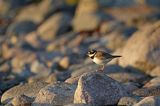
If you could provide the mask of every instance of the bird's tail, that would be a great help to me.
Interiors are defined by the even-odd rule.
[[[116,58],[121,57],[123,56],[114,55],[116,56],[112,56],[112,58]]]

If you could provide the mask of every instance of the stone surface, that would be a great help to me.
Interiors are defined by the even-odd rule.
[[[73,104],[63,105],[66,106],[91,106],[89,105],[81,103],[77,103],[79,104]]]
[[[77,77],[71,77],[65,80],[66,83],[74,84],[78,84],[79,76]]]
[[[154,68],[149,74],[154,77],[159,77],[160,75],[160,67],[158,66]]]
[[[118,105],[123,106],[132,106],[139,102],[141,99],[142,98],[136,97],[123,97],[119,100]]]
[[[73,21],[73,26],[74,30],[79,32],[82,31],[93,31],[97,29],[100,23],[100,19],[97,15],[91,14],[81,14],[83,15],[75,16],[75,17]]]
[[[32,106],[41,106],[45,105],[46,106],[61,105],[65,105],[73,102],[74,92],[76,88],[75,85],[71,85],[71,84],[56,82],[58,83],[51,84],[40,90],[35,100],[32,104]]]
[[[152,23],[156,21],[158,19],[154,20],[154,19],[156,16],[157,18],[156,13],[157,10],[147,6],[143,5],[144,6],[140,5],[135,6],[118,8],[106,9],[106,12],[110,15],[115,19],[126,24],[128,26],[134,26],[139,27],[147,24],[148,23],[152,24]],[[115,0],[118,1],[120,0]],[[141,0],[136,0],[139,1]],[[124,15],[121,15],[122,14]]]
[[[156,77],[152,79],[143,86],[144,87],[153,87],[160,86],[160,77]]]
[[[146,97],[136,104],[133,106],[159,106],[160,104],[160,97],[158,96],[148,96],[150,97]]]
[[[67,13],[59,13],[55,14],[45,21],[38,29],[38,33],[41,38],[45,40],[52,40],[58,35],[65,33],[67,30],[68,32],[69,27],[71,23],[71,19],[72,19],[71,15]]]
[[[13,97],[24,94],[25,95],[29,97],[36,97],[36,96],[40,89],[48,85],[46,84],[48,83],[40,82],[36,82],[34,83],[33,83],[21,85],[16,86],[8,90],[4,93],[3,94],[1,100],[2,103],[8,103]]]
[[[24,95],[18,95],[20,96],[15,96],[11,102],[13,106],[30,106],[33,101],[33,99]]]
[[[78,82],[78,84],[77,88],[75,92],[74,99],[74,103],[86,103],[90,105],[112,105],[117,104],[120,98],[127,95],[127,93],[126,91],[120,83],[103,74],[104,73],[93,72],[91,73],[86,73],[81,76]],[[102,92],[99,92],[100,91]]]
[[[21,22],[16,22],[10,25],[7,30],[7,34],[10,35],[24,35],[35,30],[36,30],[37,26],[38,25],[31,21],[19,21]]]
[[[160,56],[159,58],[160,52],[160,35],[159,37],[160,29],[160,22],[156,22],[156,23],[147,26],[142,28],[142,29],[138,31],[129,39],[121,52],[121,54],[123,57],[119,60],[119,64],[123,66],[130,66],[130,65],[134,67],[142,70],[146,72],[149,71],[160,64]]]
[[[63,57],[60,61],[59,64],[60,68],[64,69],[68,69],[70,64],[70,60],[69,57],[65,56],[67,57]]]
[[[134,95],[145,97],[150,96],[159,96],[160,94],[160,86],[153,86],[149,87],[146,87],[138,89],[133,92]]]

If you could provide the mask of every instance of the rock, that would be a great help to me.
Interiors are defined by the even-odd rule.
[[[79,35],[75,36],[75,38],[73,38],[70,42],[69,40],[68,44],[69,42],[68,47],[72,48],[77,46],[81,46],[80,45],[84,40],[86,38],[85,35],[81,34],[77,34]]]
[[[159,77],[160,75],[160,67],[158,66],[154,68],[149,74],[154,77]]]
[[[9,102],[13,97],[24,94],[25,95],[32,98],[36,97],[36,96],[40,89],[48,85],[46,84],[48,83],[40,82],[37,82],[33,83],[21,85],[16,86],[8,90],[2,95],[1,102],[5,104]]]
[[[139,84],[131,82],[126,82],[128,83],[124,83],[125,88],[128,92],[132,92],[138,89]]]
[[[70,77],[70,72],[66,71],[61,72],[63,71],[59,71],[55,70],[55,72],[54,72],[56,76],[58,81],[64,81]]]
[[[76,13],[74,14],[79,15],[84,14],[97,13],[95,12],[99,11],[99,5],[97,0],[81,0],[78,5],[77,10],[76,8]]]
[[[16,22],[11,24],[8,28],[7,31],[7,35],[24,35],[29,33],[35,30],[36,30],[37,26],[34,22],[30,21],[19,21],[21,22]]]
[[[46,45],[43,44],[42,46],[42,41],[37,37],[39,37],[37,33],[33,31],[33,32],[30,33],[25,36],[24,39],[25,43],[35,49],[44,49],[44,47],[42,47]]]
[[[77,77],[71,77],[65,80],[66,83],[74,84],[78,84],[79,76]]]
[[[139,102],[141,99],[142,98],[136,97],[123,97],[119,100],[118,105],[119,106],[132,106]]]
[[[83,15],[75,16],[75,17],[73,21],[73,26],[74,30],[78,32],[85,31],[93,31],[97,29],[100,23],[100,19],[97,15],[91,14],[81,14]],[[90,23],[91,22],[93,23]]]
[[[45,82],[49,83],[53,83],[57,81],[57,78],[55,74],[53,73],[49,75],[45,80]]]
[[[147,78],[145,75],[139,74],[128,72],[119,72],[115,73],[109,73],[108,76],[120,82],[124,82],[122,83],[126,82],[130,82],[128,81],[133,82],[137,82],[141,80],[145,80],[145,78]],[[121,77],[124,75],[126,77]]]
[[[91,73],[86,73],[81,76],[78,82],[78,84],[77,88],[75,92],[74,99],[74,103],[85,103],[91,105],[112,105],[117,104],[120,98],[125,96],[128,95],[126,91],[120,83],[103,74],[104,73],[93,72],[89,72]]]
[[[59,9],[62,8],[67,8],[67,6],[63,0],[62,1],[52,0],[47,0],[42,1],[39,3],[32,4],[25,7],[21,9],[19,13],[16,17],[16,21],[29,20],[33,21],[34,22],[39,24],[49,15],[53,13]],[[37,11],[38,10],[40,11]]]
[[[140,6],[136,5],[138,6],[118,8],[106,9],[106,13],[108,14],[118,21],[125,23],[128,26],[134,26],[138,27],[136,26],[141,27],[139,26],[143,27],[148,23],[152,24],[154,22],[159,19],[154,20],[155,17],[159,18],[156,15],[156,11],[157,11],[156,9],[143,5],[145,6],[139,5]],[[139,1],[141,0],[137,0],[135,1]],[[118,1],[120,0],[115,0]],[[131,3],[129,0],[128,1]],[[119,15],[122,14],[124,15]]]
[[[148,79],[147,75],[146,75],[143,73],[138,72],[137,70],[132,70],[132,71],[126,68],[124,68],[118,65],[112,64],[111,65],[107,65],[104,69],[104,71],[107,75],[113,79],[123,83],[130,82],[135,82],[140,83],[139,81],[143,82],[144,80]],[[121,77],[124,76],[126,77]]]
[[[16,54],[14,56],[11,60],[11,64],[13,72],[12,70],[12,72],[16,73],[18,76],[26,78],[32,75],[32,73],[30,69],[28,67],[29,65],[27,64],[31,64],[36,58],[36,54],[32,52],[26,52],[25,50],[25,52],[22,50],[18,48],[18,49],[16,47],[15,51],[17,49]]]
[[[73,25],[73,29],[78,32],[85,31],[93,31],[97,29],[98,29],[99,25],[100,25],[101,19],[99,15],[95,13],[97,13],[100,10],[99,5],[97,0],[81,0],[79,3],[79,4],[76,10],[75,16],[72,23]],[[93,23],[90,23],[91,22]]]
[[[46,77],[49,77],[46,75],[42,76],[44,75],[35,75],[30,77],[27,79],[28,84],[29,83],[33,83],[41,81],[39,82],[45,82]]]
[[[51,70],[47,68],[49,67],[46,67],[44,63],[37,60],[33,61],[32,60],[31,68],[31,72],[42,76],[48,75],[50,71]]]
[[[29,20],[38,24],[44,20],[46,12],[47,12],[46,9],[47,8],[40,8],[40,5],[37,6],[36,4],[32,4],[32,5],[27,6],[21,9],[19,13],[19,14],[16,15],[15,19],[16,21],[20,21]],[[38,10],[40,11],[37,11]]]
[[[144,87],[153,87],[160,86],[160,77],[156,77],[152,79],[143,86]]]
[[[79,104],[73,104],[63,105],[66,106],[91,106],[89,105],[81,103],[77,103]]]
[[[40,90],[40,91],[37,96],[35,100],[32,104],[32,106],[43,106],[45,103],[45,106],[61,105],[67,105],[65,104],[73,103],[74,92],[76,88],[75,86],[70,84],[57,82],[58,83],[51,84]]]
[[[56,36],[64,33],[67,32],[70,26],[72,17],[71,16],[70,14],[66,13],[57,13],[55,14],[45,21],[38,29],[38,33],[41,38],[45,40],[53,40]]]
[[[160,1],[158,0],[145,0],[145,3],[150,6],[157,7],[159,7],[160,5]]]
[[[146,97],[136,104],[133,106],[159,106],[160,104],[160,97],[158,96],[148,96],[150,97]]]
[[[104,32],[104,37],[103,35],[100,40],[102,41],[100,42],[105,42],[105,46],[110,49],[113,50],[117,50],[118,48],[122,48],[125,44],[130,36],[137,30],[135,27],[128,27],[123,25],[122,23],[114,22],[111,23],[111,22],[106,23],[108,22],[104,23],[104,24],[108,24],[105,26],[107,27],[105,31],[104,29],[105,28],[103,28],[104,31],[101,31],[101,33],[103,34]],[[104,26],[105,25],[100,26],[102,27]],[[101,27],[101,30],[102,30],[102,29]]]
[[[124,56],[120,59],[119,60],[119,64],[123,66],[131,66],[137,68],[146,72],[146,73],[153,69],[155,67],[159,65],[160,65],[160,46],[160,35],[159,37],[160,29],[160,22],[156,22],[155,24],[149,25],[145,27],[143,25],[143,28],[135,33],[130,38],[127,42],[123,49],[122,48],[121,55]],[[142,36],[139,36],[140,35]]]
[[[70,60],[69,57],[66,56],[62,58],[59,63],[60,68],[64,69],[68,69],[70,64]]]
[[[136,90],[132,93],[135,95],[144,97],[151,96],[159,96],[160,94],[160,86],[152,86],[150,87],[146,87],[139,89]]]
[[[11,102],[13,106],[30,106],[33,101],[33,99],[27,96],[23,95],[19,95],[19,96],[14,97],[12,101]]]

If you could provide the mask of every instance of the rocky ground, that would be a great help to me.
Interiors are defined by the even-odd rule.
[[[0,105],[13,106],[55,106],[60,105],[69,106],[91,106],[106,105],[149,106],[160,106],[160,0],[76,0],[0,0],[0,97],[1,101]],[[104,72],[98,72],[96,71],[99,67],[90,60],[86,55],[87,51],[91,48],[102,50],[114,54],[121,55],[122,57],[114,60],[105,66]]]

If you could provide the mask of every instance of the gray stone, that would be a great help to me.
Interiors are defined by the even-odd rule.
[[[89,72],[91,73],[86,73],[81,76],[78,82],[78,84],[77,88],[75,92],[74,99],[74,103],[85,103],[91,105],[112,105],[117,104],[120,98],[124,96],[128,95],[126,91],[120,83],[103,74],[104,73],[96,72]]]
[[[153,86],[149,87],[146,87],[138,89],[133,92],[134,95],[145,97],[150,96],[159,96],[160,94],[160,86]]]
[[[72,104],[64,105],[65,106],[89,106],[91,105],[80,103],[76,104]]]
[[[5,94],[2,95],[1,102],[6,104],[7,103],[14,97],[20,95],[24,94],[25,95],[32,98],[36,97],[36,96],[40,89],[48,85],[46,84],[48,83],[40,82],[37,82],[28,84],[27,83],[23,85],[19,85],[14,87],[10,89],[3,93]]]
[[[56,82],[58,83],[51,84],[40,90],[40,91],[37,96],[35,100],[32,104],[32,106],[45,106],[43,105],[47,106],[60,105],[65,105],[71,103],[73,103],[74,92],[76,88],[75,85],[71,85],[71,84]]]
[[[8,35],[24,35],[29,33],[35,30],[36,30],[37,26],[34,22],[30,21],[19,21],[21,22],[17,22],[13,23],[8,27],[7,32]]]
[[[156,17],[158,18],[155,13],[157,13],[155,12],[159,9],[157,7],[157,10],[149,7],[148,6],[136,5],[138,6],[118,8],[114,8],[106,10],[106,14],[107,13],[113,17],[115,18],[113,19],[119,20],[117,21],[123,22],[127,25],[130,26],[143,27],[148,23],[152,24],[154,22],[157,20],[158,22],[158,19],[154,20],[155,16]],[[128,1],[131,3],[132,0],[131,1],[127,0]],[[115,0],[118,1],[120,0]],[[121,15],[122,14],[124,15]]]

